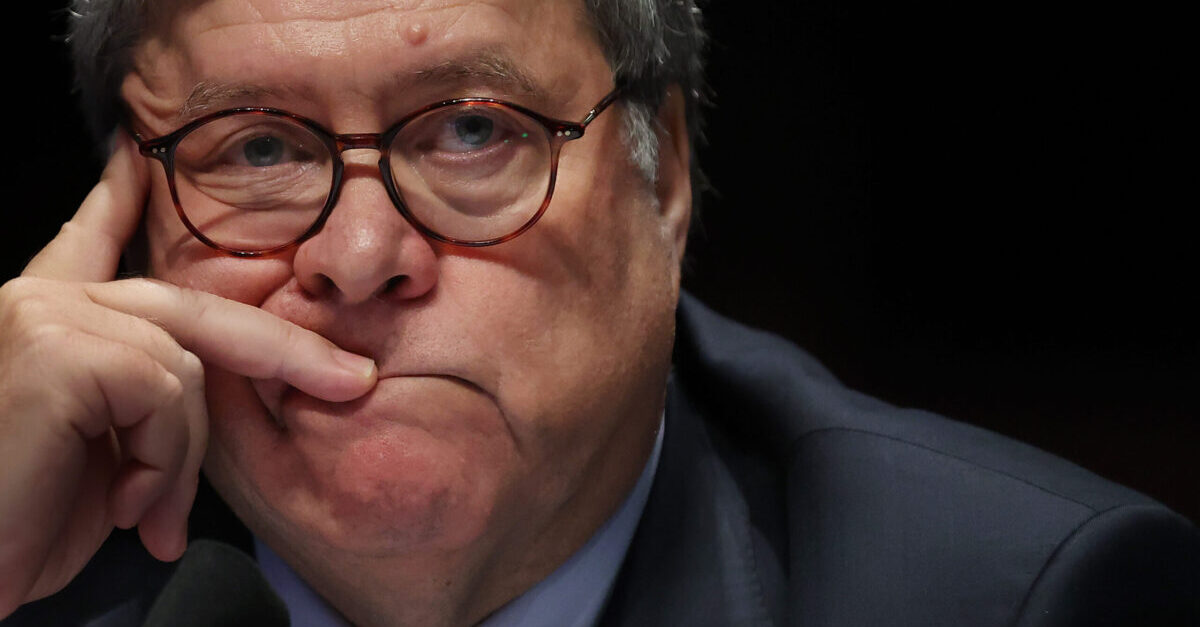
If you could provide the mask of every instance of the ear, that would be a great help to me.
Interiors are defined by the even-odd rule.
[[[675,245],[675,262],[682,263],[690,224],[692,207],[692,188],[690,178],[690,141],[688,136],[685,101],[680,85],[673,85],[668,90],[657,117],[658,161],[656,192],[666,237]]]

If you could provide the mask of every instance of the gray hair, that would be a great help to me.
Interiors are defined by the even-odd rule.
[[[679,84],[684,95],[690,143],[693,147],[700,139],[700,104],[704,94],[703,57],[706,42],[700,10],[694,0],[583,0],[617,84],[623,86],[626,138],[630,159],[650,183],[656,181],[658,154],[656,115],[669,86]],[[88,124],[97,138],[106,138],[121,119],[120,84],[131,68],[133,50],[144,34],[154,2],[147,0],[71,0],[68,32],[76,83]],[[691,157],[694,192],[699,192],[703,177],[698,169],[693,148]]]

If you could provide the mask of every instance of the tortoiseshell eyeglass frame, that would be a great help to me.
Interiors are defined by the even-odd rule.
[[[514,239],[536,224],[549,206],[555,186],[559,153],[565,143],[582,137],[588,125],[621,96],[619,85],[597,103],[579,123],[551,118],[519,105],[492,98],[459,98],[433,103],[408,114],[382,133],[334,134],[313,120],[279,109],[263,107],[244,107],[227,109],[203,116],[164,136],[148,139],[132,133],[142,155],[159,161],[163,166],[178,217],[194,237],[206,245],[221,252],[240,257],[267,256],[285,251],[312,237],[321,230],[337,203],[343,180],[344,163],[341,156],[344,151],[355,149],[373,149],[380,152],[379,170],[390,198],[403,217],[421,233],[434,240],[457,246],[480,247],[495,245]],[[540,207],[527,221],[510,233],[483,240],[465,240],[443,235],[426,226],[408,210],[393,179],[390,166],[390,149],[392,141],[409,122],[434,110],[463,104],[485,104],[502,106],[534,120],[544,128],[550,148],[550,168],[548,186]],[[313,224],[302,234],[288,243],[260,250],[243,250],[228,247],[209,239],[189,220],[181,205],[175,179],[175,152],[180,142],[194,130],[214,120],[238,114],[251,114],[286,118],[305,127],[322,140],[329,152],[333,169],[330,193],[324,206]]]

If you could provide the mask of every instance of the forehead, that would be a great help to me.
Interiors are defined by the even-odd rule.
[[[154,5],[150,38],[140,47],[134,64],[153,96],[148,99],[161,113],[173,108],[177,119],[222,105],[308,103],[318,107],[340,96],[416,106],[433,98],[461,96],[455,89],[485,86],[492,95],[524,97],[534,107],[542,100],[556,101],[569,111],[584,80],[612,81],[584,7],[578,0],[493,0],[469,2],[446,0],[182,0]]]

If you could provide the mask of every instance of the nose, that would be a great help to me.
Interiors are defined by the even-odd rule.
[[[345,154],[343,181],[337,203],[321,230],[298,247],[293,259],[294,273],[301,287],[316,297],[336,300],[341,304],[357,304],[373,298],[404,300],[419,298],[430,291],[437,282],[438,258],[430,242],[408,223],[393,204],[383,184],[378,167],[365,159],[372,151],[355,151],[356,155]]]

